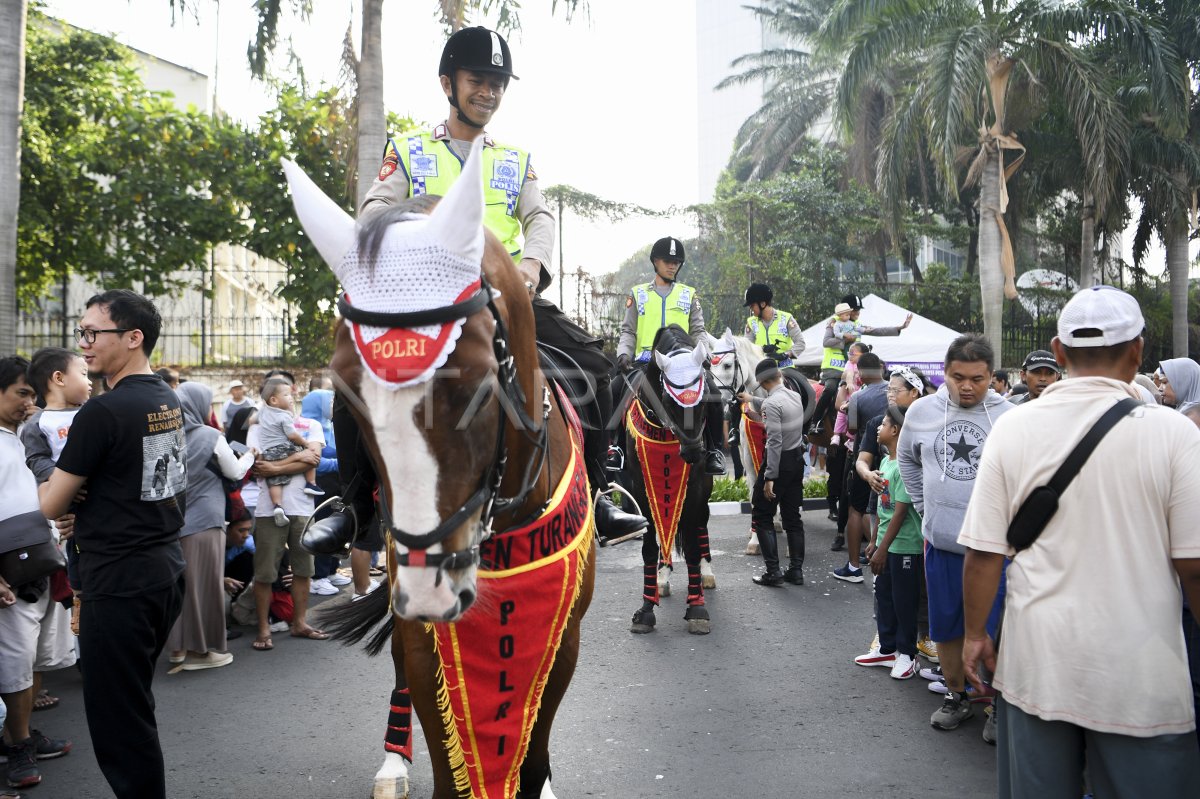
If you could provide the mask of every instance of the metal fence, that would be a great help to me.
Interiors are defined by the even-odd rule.
[[[153,358],[154,362],[178,366],[265,365],[285,362],[294,355],[288,348],[290,336],[289,319],[245,316],[206,317],[198,315],[169,315],[164,317],[162,330]],[[62,346],[73,349],[77,346],[71,333],[78,321],[77,317],[64,318],[60,313],[21,314],[18,324],[17,339],[18,351],[28,355],[43,346]]]

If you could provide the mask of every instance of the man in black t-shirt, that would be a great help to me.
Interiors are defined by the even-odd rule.
[[[150,369],[148,360],[160,334],[161,319],[152,302],[128,290],[113,290],[90,298],[76,334],[92,375],[102,374],[111,390],[88,401],[78,412],[56,469],[41,489],[41,510],[49,519],[61,516],[82,489],[86,495],[77,506],[74,539],[78,550],[81,590],[80,647],[88,656],[82,672],[87,723],[98,763],[117,798],[166,799],[165,776],[151,689],[155,663],[181,607],[184,564],[178,534],[183,522],[186,482],[185,447],[180,406],[175,393]]]

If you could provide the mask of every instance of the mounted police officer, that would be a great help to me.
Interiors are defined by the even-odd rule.
[[[863,307],[861,298],[854,293],[843,297],[834,310],[834,315],[828,319],[823,337],[823,353],[820,376],[824,388],[812,417],[813,433],[821,432],[824,417],[837,395],[847,360],[846,348],[864,335],[879,336],[898,336],[911,324],[912,316],[910,312],[901,326],[873,328],[859,324],[858,319]]]
[[[745,291],[744,306],[750,309],[751,315],[747,319],[744,334],[748,339],[762,348],[767,355],[775,358],[780,368],[793,366],[792,360],[802,354],[805,348],[803,332],[793,316],[789,313],[773,307],[773,292],[769,285],[761,283],[752,283]]]
[[[497,33],[481,26],[458,30],[446,43],[439,64],[439,80],[450,106],[447,118],[431,130],[387,142],[380,171],[361,205],[360,216],[422,194],[443,195],[458,178],[475,139],[484,136],[484,225],[498,237],[513,258],[532,299],[538,341],[567,354],[580,367],[573,379],[588,381],[580,413],[585,425],[585,459],[592,486],[608,487],[603,462],[609,445],[605,423],[612,415],[609,376],[612,364],[602,349],[602,342],[570,321],[555,305],[537,295],[553,280],[547,266],[551,262],[556,222],[542,195],[528,151],[492,139],[484,129],[499,108],[511,80],[517,80],[508,43]],[[339,463],[343,479],[351,488],[347,500],[363,524],[373,515],[375,474],[368,454],[359,442],[356,425],[346,406],[335,402],[334,422],[340,446]],[[338,551],[354,533],[346,512],[310,526],[304,544],[315,551]],[[595,505],[597,530],[602,537],[619,537],[646,527],[642,517],[622,512],[603,496]]]
[[[655,242],[649,255],[655,274],[651,282],[635,285],[626,301],[626,312],[620,328],[617,363],[621,372],[628,372],[636,365],[641,369],[651,360],[654,339],[660,329],[675,323],[695,339],[705,332],[703,313],[695,288],[675,280],[685,261],[684,243],[674,237],[665,237]],[[722,403],[706,399],[706,416],[705,432],[707,452],[705,462],[706,474],[723,475],[726,469],[720,441],[723,427]],[[706,381],[710,397],[719,394],[712,384],[710,375],[706,372]]]

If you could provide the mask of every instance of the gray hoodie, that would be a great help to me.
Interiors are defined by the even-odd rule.
[[[898,462],[904,485],[922,519],[922,532],[925,540],[938,549],[962,554],[965,550],[957,541],[974,484],[981,453],[996,418],[1015,407],[990,388],[981,403],[964,409],[951,400],[947,387],[943,384],[934,395],[918,399],[907,411],[898,444]]]

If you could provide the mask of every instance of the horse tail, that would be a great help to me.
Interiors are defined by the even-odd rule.
[[[334,640],[341,642],[343,646],[353,646],[371,634],[365,646],[368,655],[377,656],[391,639],[395,621],[391,612],[389,592],[380,587],[359,600],[321,609],[316,613],[321,627],[330,632]],[[372,631],[378,624],[378,630]]]

